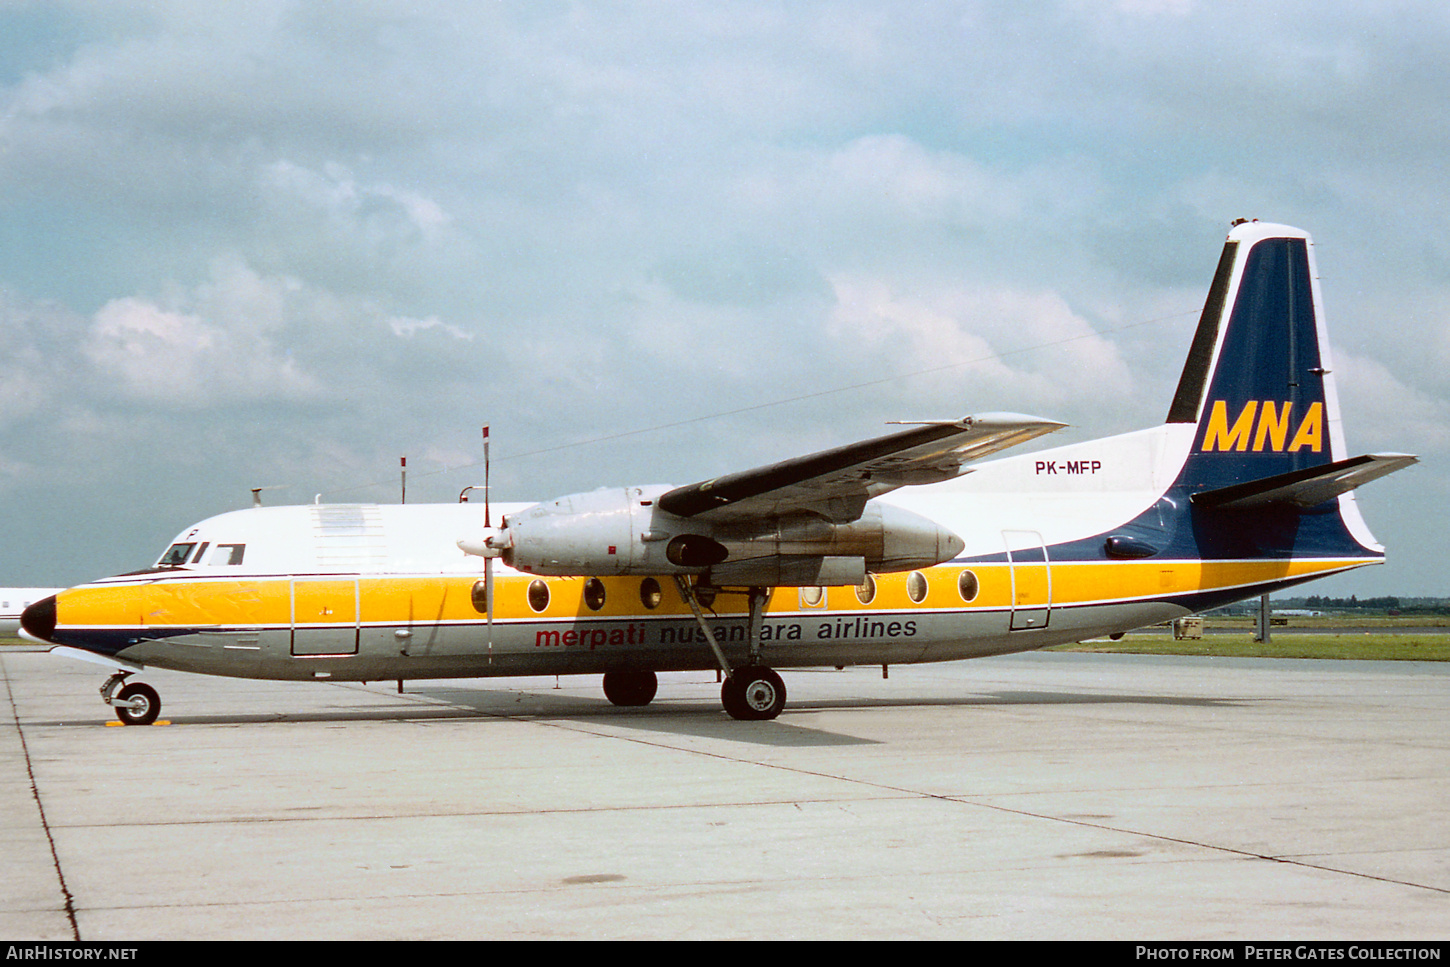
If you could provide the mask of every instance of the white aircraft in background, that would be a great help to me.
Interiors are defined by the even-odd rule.
[[[21,614],[26,607],[49,596],[59,593],[64,588],[0,588],[0,635],[9,636],[19,632]]]
[[[1406,454],[1346,456],[1311,240],[1305,232],[1283,226],[1244,221],[1228,237],[1166,421],[1149,429],[1014,457],[981,459],[1061,427],[1053,420],[995,412],[916,425],[875,439],[693,484],[618,487],[503,508],[499,527],[480,505],[322,505],[248,509],[216,516],[183,530],[152,569],[70,588],[24,610],[27,635],[115,669],[102,694],[124,723],[149,723],[160,709],[155,689],[126,679],[147,666],[245,678],[350,681],[602,673],[605,696],[620,706],[651,702],[660,671],[720,668],[724,709],[739,719],[773,719],[785,705],[785,686],[774,668],[943,661],[1028,650],[1127,631],[1383,560],[1351,493],[1359,485],[1416,461]]]

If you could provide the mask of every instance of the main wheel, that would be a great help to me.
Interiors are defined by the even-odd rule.
[[[656,694],[658,685],[656,673],[647,671],[617,671],[605,673],[602,682],[605,695],[612,704],[619,706],[641,706],[649,704]]]
[[[124,686],[117,695],[118,700],[134,703],[134,708],[123,705],[114,705],[117,716],[121,722],[127,725],[148,725],[154,722],[159,715],[161,704],[158,694],[151,686],[137,682]]]
[[[783,709],[786,699],[786,688],[780,676],[771,669],[760,666],[751,666],[735,670],[723,683],[721,695],[723,707],[731,717],[740,720],[767,720],[776,718]]]

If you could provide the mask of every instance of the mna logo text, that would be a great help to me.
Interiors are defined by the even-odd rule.
[[[1202,452],[1250,451],[1296,452],[1302,449],[1317,453],[1322,451],[1323,423],[1323,403],[1312,403],[1290,439],[1292,401],[1283,402],[1251,400],[1247,401],[1230,427],[1227,403],[1221,399],[1213,403],[1201,448]]]

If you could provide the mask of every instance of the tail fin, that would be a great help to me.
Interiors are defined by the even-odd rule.
[[[1379,550],[1357,514],[1349,490],[1416,461],[1405,454],[1347,458],[1322,309],[1312,241],[1305,231],[1281,225],[1242,221],[1230,232],[1168,416],[1168,424],[1195,424],[1194,440],[1177,482],[1199,508],[1248,512],[1276,507],[1295,515],[1339,497],[1340,518],[1361,547]],[[1291,550],[1293,540],[1279,550]]]
[[[1345,457],[1338,401],[1329,362],[1329,349],[1321,319],[1321,304],[1312,243],[1306,232],[1280,225],[1248,222],[1235,226],[1228,238],[1167,421],[1198,424],[1193,447],[1182,481],[1192,490],[1211,489],[1329,464]]]

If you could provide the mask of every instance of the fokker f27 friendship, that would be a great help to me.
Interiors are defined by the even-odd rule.
[[[148,666],[242,678],[346,681],[601,673],[605,695],[617,705],[650,703],[661,671],[720,668],[724,709],[736,719],[770,719],[782,712],[787,690],[774,668],[932,662],[1016,652],[1128,631],[1384,559],[1361,517],[1352,490],[1416,460],[1400,453],[1346,457],[1311,239],[1303,230],[1245,221],[1229,233],[1166,422],[1150,429],[1013,457],[982,459],[1061,427],[1058,422],[1011,413],[990,413],[912,426],[878,438],[692,484],[619,487],[491,509],[478,505],[320,505],[249,509],[215,516],[181,532],[153,568],[60,591],[24,610],[23,631],[62,652],[116,668],[101,693],[124,723],[150,723],[161,707],[154,688],[125,680]]]

